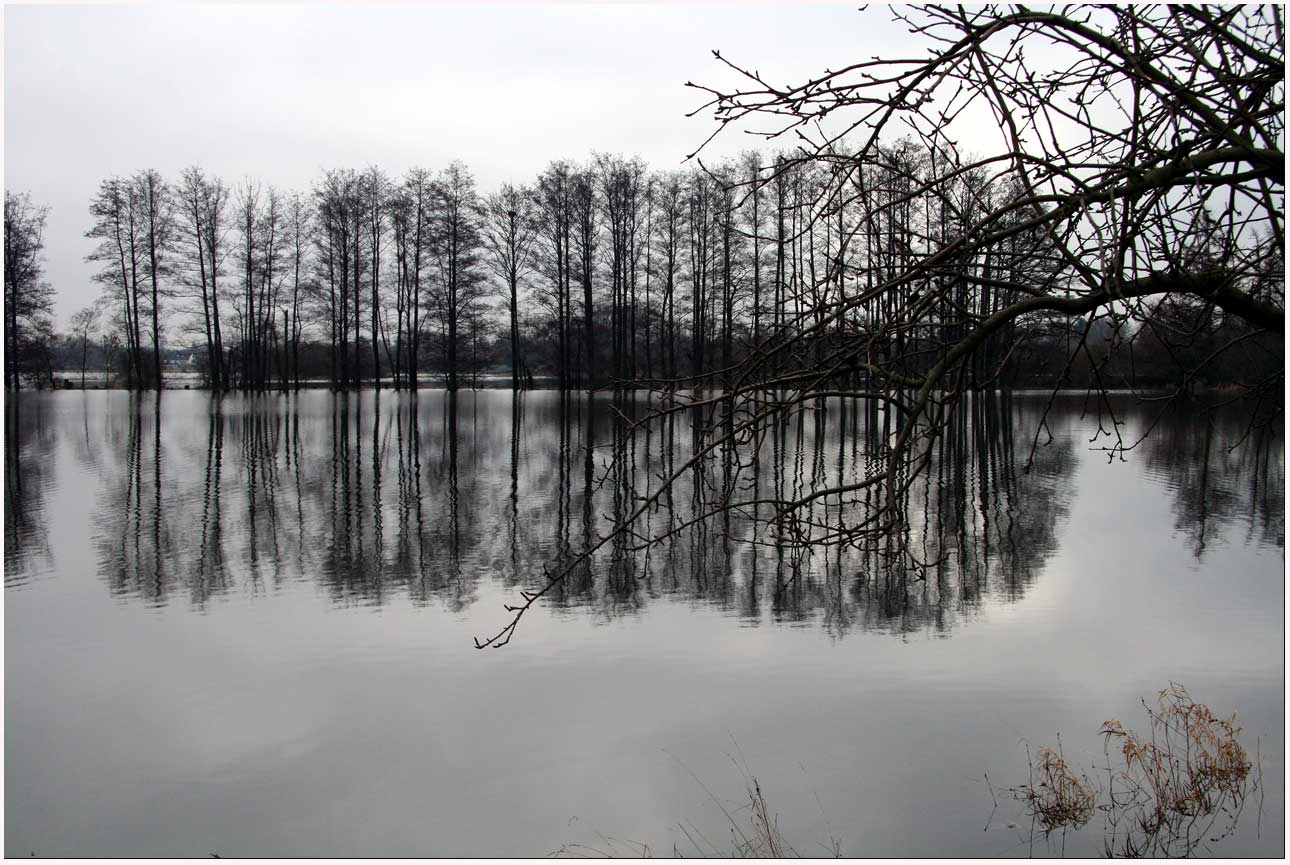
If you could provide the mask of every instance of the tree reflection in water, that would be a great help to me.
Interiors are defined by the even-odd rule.
[[[47,405],[43,400],[25,401],[16,397],[5,399],[5,534],[4,555],[5,585],[20,585],[28,579],[31,571],[42,563],[48,567],[50,559],[50,539],[45,513],[45,487],[50,483],[54,467],[53,458],[57,441],[57,427],[48,416]]]
[[[162,605],[181,597],[200,609],[231,592],[272,593],[291,581],[318,581],[335,604],[382,604],[396,597],[461,612],[478,600],[481,582],[533,592],[588,544],[626,527],[545,597],[556,610],[608,619],[634,615],[665,597],[719,609],[749,624],[819,622],[830,631],[947,632],[989,602],[1021,599],[1054,550],[1073,493],[1083,427],[1076,408],[1059,406],[1049,418],[1054,439],[1031,449],[1045,401],[990,394],[963,399],[930,454],[926,471],[911,473],[903,493],[901,531],[859,537],[843,530],[873,511],[878,489],[817,498],[787,516],[772,503],[805,499],[815,490],[855,483],[873,474],[878,444],[894,434],[887,417],[864,399],[826,398],[776,415],[747,436],[697,461],[630,527],[627,518],[703,446],[710,430],[732,424],[712,406],[669,414],[659,424],[634,425],[646,410],[645,397],[536,392],[305,394],[283,396],[105,395],[101,403],[57,404],[81,423],[51,422],[51,395],[23,395],[12,401],[6,424],[6,579],[22,583],[48,552],[42,497],[55,468],[57,436],[75,437],[74,454],[100,479],[95,540],[101,576],[114,594]],[[1259,428],[1233,449],[1247,426],[1235,412],[1198,418],[1177,411],[1163,418],[1144,446],[1146,470],[1172,490],[1178,526],[1199,558],[1219,527],[1241,521],[1252,541],[1284,543],[1284,461],[1277,429]],[[1128,424],[1147,422],[1146,409],[1124,408]]]

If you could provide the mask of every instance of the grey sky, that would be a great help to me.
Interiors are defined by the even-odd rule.
[[[101,179],[151,166],[170,178],[194,162],[234,183],[248,175],[285,189],[307,189],[324,167],[378,165],[395,175],[415,164],[436,170],[455,157],[466,161],[486,192],[503,180],[527,181],[552,158],[584,159],[594,150],[640,155],[656,168],[675,167],[712,129],[709,119],[683,117],[703,100],[683,82],[730,83],[731,79],[709,50],[752,64],[772,81],[788,83],[862,58],[901,50],[910,37],[880,8],[861,13],[852,4],[764,3],[580,4],[531,3],[407,3],[75,6],[51,5],[6,6],[4,14],[5,188],[28,192],[51,209],[46,243],[48,275],[57,292],[56,325],[99,294],[91,279],[88,203]],[[753,142],[734,134],[718,140],[716,153],[733,152]]]

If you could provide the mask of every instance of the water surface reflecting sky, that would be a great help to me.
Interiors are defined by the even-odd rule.
[[[692,454],[697,416],[626,434],[638,405],[555,393],[339,394],[215,398],[200,392],[24,394],[12,402],[6,449],[6,854],[57,855],[539,855],[604,834],[686,852],[682,823],[721,837],[724,818],[694,777],[736,803],[743,791],[733,752],[758,776],[790,839],[804,855],[832,833],[850,855],[1027,854],[1030,841],[996,814],[983,775],[1000,785],[1025,781],[1025,742],[1062,744],[1082,764],[1104,763],[1097,728],[1105,718],[1141,719],[1139,699],[1175,680],[1220,712],[1237,712],[1262,754],[1266,787],[1261,826],[1243,827],[1220,852],[1282,853],[1284,462],[1280,431],[1246,438],[1243,417],[1172,411],[1124,462],[1089,446],[1098,423],[1077,398],[1059,398],[1031,457],[1044,398],[984,398],[963,412],[908,497],[906,547],[921,568],[878,547],[791,549],[762,509],[739,509],[683,531],[687,518],[723,502],[795,496],[864,476],[877,429],[865,405],[834,400],[769,424],[759,439],[686,473],[637,529],[661,543],[612,542],[526,619],[507,648],[478,652],[471,641],[506,624],[504,605],[544,583],[543,573],[613,527]],[[853,510],[822,503],[808,516],[811,527],[845,526]],[[1099,851],[1097,822],[1064,842],[1066,853]],[[1155,415],[1126,404],[1119,414],[1132,429]]]

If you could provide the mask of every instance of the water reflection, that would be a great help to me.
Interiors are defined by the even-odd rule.
[[[94,540],[100,575],[113,595],[159,605],[182,599],[202,611],[229,593],[270,594],[295,581],[316,582],[336,605],[380,605],[397,598],[460,612],[474,604],[486,582],[521,591],[545,586],[545,574],[618,526],[680,468],[684,472],[641,517],[547,596],[558,611],[607,619],[632,616],[665,597],[719,609],[749,624],[818,622],[835,635],[854,629],[945,634],[989,603],[1022,599],[1056,548],[1084,442],[1078,404],[1059,401],[1047,420],[1054,440],[1031,450],[1045,401],[994,395],[965,400],[954,413],[924,472],[910,478],[902,504],[904,530],[875,543],[795,544],[800,537],[841,537],[849,523],[872,507],[876,489],[818,499],[791,517],[778,517],[767,500],[799,499],[823,487],[855,483],[874,472],[878,443],[891,437],[890,419],[863,400],[831,398],[771,418],[748,437],[686,467],[712,430],[734,422],[714,407],[678,412],[642,427],[645,399],[543,392],[301,394],[240,397],[171,392],[161,395],[97,394],[95,399],[36,394],[10,399],[6,421],[6,585],[19,585],[39,571],[50,545],[44,499],[66,439],[77,464],[98,484]],[[1144,447],[1146,467],[1173,491],[1178,526],[1199,558],[1220,526],[1243,520],[1253,541],[1280,546],[1284,537],[1284,468],[1279,430],[1261,429],[1241,440],[1246,421],[1234,412],[1205,418],[1175,411],[1161,419]],[[1123,408],[1129,425],[1148,423],[1146,409]]]
[[[57,439],[57,431],[49,416],[44,400],[23,401],[11,398],[5,404],[5,530],[4,563],[6,587],[25,583],[33,569],[50,562],[50,542],[48,524],[44,511],[46,490],[52,481],[53,457]]]
[[[1166,423],[1146,443],[1147,471],[1164,482],[1173,495],[1176,529],[1187,537],[1192,554],[1200,559],[1213,539],[1228,525],[1243,524],[1247,542],[1268,546],[1284,544],[1284,430],[1278,425],[1251,425],[1247,417],[1237,414],[1221,414],[1197,419],[1191,423]]]

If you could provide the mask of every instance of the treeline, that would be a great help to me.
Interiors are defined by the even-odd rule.
[[[472,383],[483,369],[508,369],[513,388],[531,387],[540,374],[564,389],[644,382],[654,386],[731,385],[736,368],[772,383],[786,370],[818,369],[828,381],[864,379],[865,365],[829,366],[856,339],[870,344],[872,367],[912,375],[926,369],[988,317],[1032,294],[1059,292],[1070,267],[1042,232],[1025,228],[1025,212],[1000,206],[1020,195],[979,168],[961,172],[951,184],[924,182],[945,174],[944,155],[902,140],[862,165],[840,153],[832,160],[756,155],[681,171],[652,171],[639,159],[600,154],[585,163],[554,161],[530,183],[481,194],[467,166],[455,162],[437,173],[416,167],[397,179],[376,168],[327,170],[310,191],[284,191],[251,179],[231,185],[194,167],[169,180],[152,169],[103,181],[89,208],[103,300],[78,315],[67,338],[36,341],[48,370],[51,344],[88,363],[91,343],[129,388],[160,387],[167,347],[190,346],[201,376],[216,389],[294,388],[311,379],[343,388],[366,384],[408,387],[433,374],[449,389]],[[1086,336],[1106,331],[1104,342],[1129,339],[1122,321],[1109,330],[1089,321],[1042,314],[1010,319],[972,357],[971,385],[1082,384],[1094,378],[1137,384],[1177,381],[1213,340],[1229,340],[1246,326],[1206,308],[1182,308],[1172,301],[1159,305],[1165,327],[1136,326],[1129,356]],[[954,255],[954,242],[988,213],[1017,224],[1001,241]],[[1280,363],[1254,339],[1242,363]],[[1202,225],[1182,255],[1206,255]],[[1268,291],[1282,277],[1279,261],[1267,264]]]

